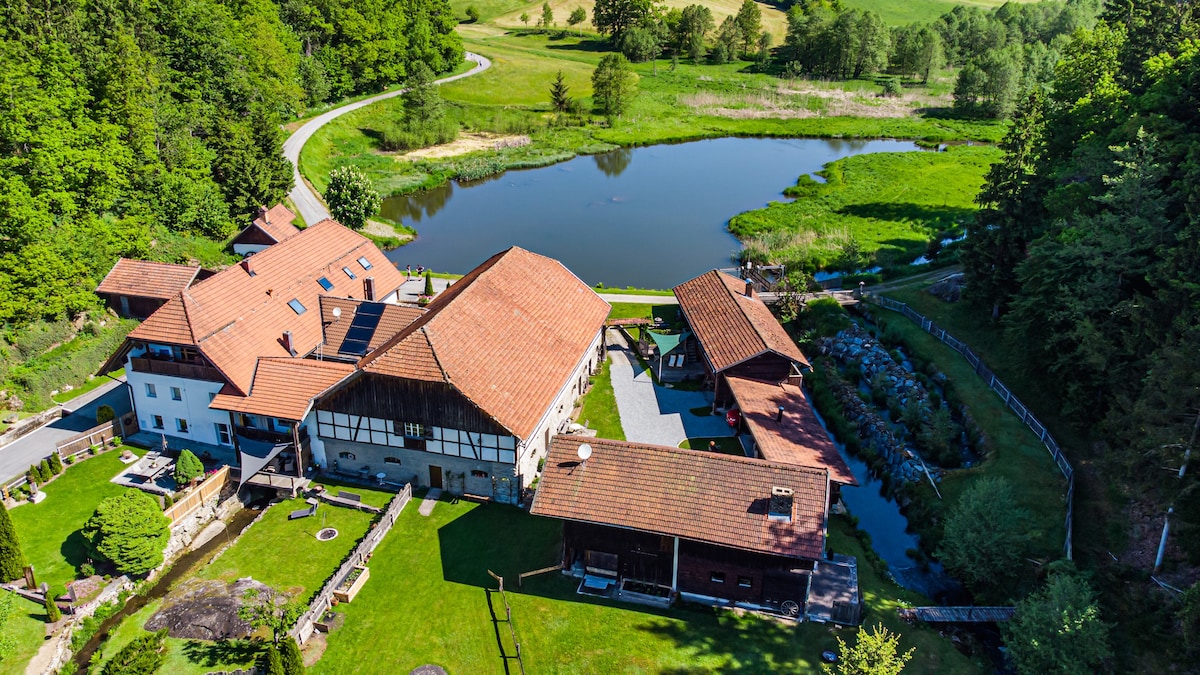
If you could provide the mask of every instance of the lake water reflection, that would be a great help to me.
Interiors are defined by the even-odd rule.
[[[671,145],[659,145],[580,157],[544,168],[508,172],[464,185],[449,183],[433,190],[385,200],[381,215],[417,227],[418,240],[387,254],[395,263],[463,274],[499,250],[515,245],[558,259],[589,284],[667,289],[709,269],[731,266],[731,257],[741,246],[725,227],[730,217],[784,198],[781,191],[803,174],[813,173],[830,161],[855,154],[918,150],[912,142],[885,140],[759,139],[726,138]]]

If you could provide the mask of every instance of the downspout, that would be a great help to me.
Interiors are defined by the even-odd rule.
[[[678,574],[679,552],[679,538],[677,535],[674,539],[673,557],[672,568],[672,584],[671,588],[673,594],[678,592]]]

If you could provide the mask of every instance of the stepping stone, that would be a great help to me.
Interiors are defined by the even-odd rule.
[[[427,493],[419,507],[418,511],[421,516],[430,516],[442,492],[442,490],[438,488],[431,488]]]

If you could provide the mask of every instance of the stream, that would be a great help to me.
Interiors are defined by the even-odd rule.
[[[229,542],[237,537],[261,514],[266,502],[259,500],[235,512],[227,522],[224,536],[218,535],[200,547],[181,556],[166,573],[159,577],[147,592],[130,596],[116,614],[104,620],[96,632],[72,658],[75,675],[86,675],[92,658],[103,642],[125,618],[134,614],[151,602],[167,595],[173,585],[183,577],[195,571],[210,561],[213,555]]]

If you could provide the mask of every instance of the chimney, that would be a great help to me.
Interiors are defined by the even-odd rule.
[[[284,347],[290,355],[295,356],[296,352],[293,346],[293,336],[291,330],[285,330],[282,335],[282,343]]]
[[[246,257],[241,260],[241,265],[248,275],[252,277],[256,275],[254,268],[251,255]]]
[[[747,279],[745,283],[745,296],[750,298],[754,298],[754,293],[753,280]]]
[[[367,301],[375,301],[375,284],[373,276],[368,276],[363,279],[364,289],[364,296]]]
[[[790,373],[786,379],[786,383],[793,386],[800,387],[803,385],[803,375],[799,373]]]
[[[785,410],[784,406],[779,406],[778,408],[776,420],[778,422],[782,422]]]
[[[770,520],[785,522],[790,522],[792,518],[794,496],[794,492],[791,488],[781,487],[772,487],[771,497],[769,501],[768,518]]]
[[[269,212],[266,206],[261,204],[258,208],[257,217],[262,220],[266,223],[270,223],[267,218]]]

